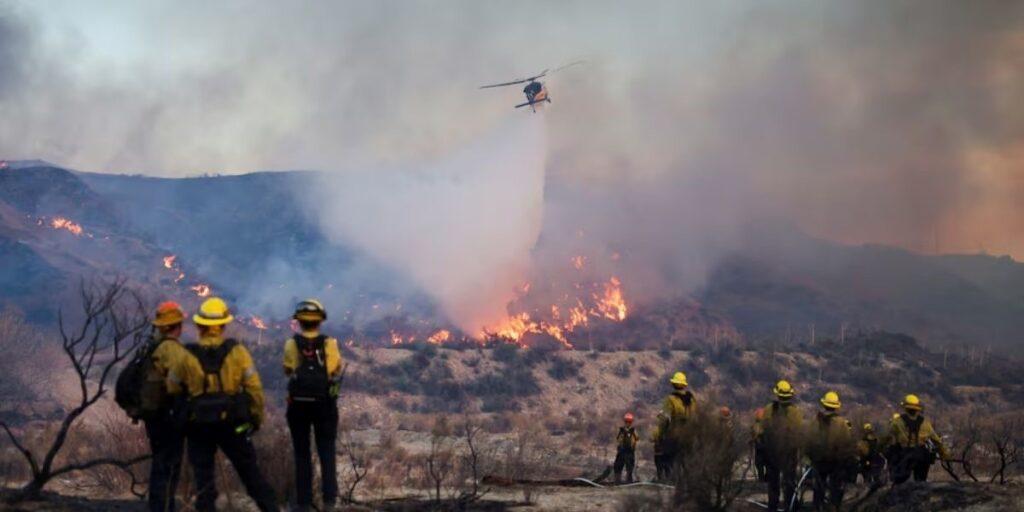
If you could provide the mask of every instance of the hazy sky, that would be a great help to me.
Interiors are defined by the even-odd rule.
[[[1024,254],[1024,32],[1024,1],[849,1],[482,2],[30,1],[0,1],[0,158],[41,158],[84,170],[173,176],[302,168],[336,170],[422,166],[445,158],[505,123],[522,97],[517,88],[479,91],[480,84],[514,78],[583,58],[588,62],[548,78],[554,105],[544,113],[548,131],[547,180],[591,198],[588,204],[573,204],[575,215],[592,214],[623,230],[658,228],[683,216],[707,216],[712,232],[727,231],[749,218],[776,217],[791,220],[815,234],[846,242],[883,242],[923,250]],[[549,197],[547,208],[568,208]]]

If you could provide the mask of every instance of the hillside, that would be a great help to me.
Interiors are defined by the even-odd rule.
[[[269,317],[277,327],[275,337],[287,331],[287,311],[294,300],[314,292],[340,312],[330,318],[336,333],[385,343],[404,330],[452,329],[438,315],[431,299],[396,273],[355,250],[329,243],[306,213],[302,191],[314,184],[312,172],[258,173],[240,176],[169,179],[77,173],[39,162],[16,163],[0,173],[0,252],[8,264],[0,273],[0,299],[29,312],[32,319],[45,323],[55,317],[56,304],[48,298],[56,289],[61,296],[81,276],[124,274],[158,294],[194,303],[205,286],[237,303],[239,312]],[[985,256],[928,256],[890,247],[840,245],[813,238],[786,226],[760,226],[749,233],[742,249],[721,260],[700,290],[631,305],[625,322],[596,323],[574,335],[576,346],[604,348],[654,348],[667,344],[680,348],[711,339],[776,339],[794,343],[824,337],[840,338],[849,332],[879,330],[905,332],[929,344],[971,345],[1016,353],[1024,325],[1024,266],[1010,259]],[[65,225],[54,227],[60,218],[83,231],[77,235]],[[172,265],[164,265],[165,256],[175,256]]]

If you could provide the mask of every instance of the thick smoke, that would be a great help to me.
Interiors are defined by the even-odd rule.
[[[97,27],[132,26],[131,38],[90,47],[90,32],[68,36],[46,24],[37,4],[24,4],[20,25],[7,16],[0,28],[4,77],[0,79],[0,157],[38,157],[89,170],[169,175],[278,169],[399,169],[392,172],[340,173],[324,187],[364,209],[356,213],[340,200],[314,212],[332,239],[354,244],[436,293],[450,315],[466,319],[488,314],[465,310],[479,289],[501,290],[519,274],[534,218],[543,214],[543,230],[533,259],[543,272],[582,252],[623,277],[632,296],[675,294],[698,286],[724,254],[744,248],[748,224],[766,219],[793,224],[832,241],[888,243],[925,251],[974,252],[979,249],[1024,256],[1021,165],[1024,148],[1024,3],[920,0],[881,2],[546,2],[444,4],[411,2],[319,3],[296,8],[281,3],[128,4],[129,10],[71,10]],[[523,123],[506,121],[521,96],[516,88],[480,91],[475,86],[521,76],[581,58],[589,62],[547,78],[554,103],[543,117],[516,111]],[[527,124],[546,124],[549,150],[543,207],[537,197],[537,130]],[[495,240],[514,216],[514,241]],[[450,279],[446,269],[460,266],[474,279]],[[508,274],[480,276],[507,266]],[[483,250],[482,262],[465,261]]]
[[[437,299],[444,314],[466,332],[474,333],[484,326],[503,319],[514,289],[529,277],[531,253],[540,231],[545,177],[546,136],[543,119],[539,116],[511,116],[488,135],[448,158],[414,169],[397,169],[325,174],[312,203],[321,227],[331,240],[344,246],[360,248],[401,273]]]

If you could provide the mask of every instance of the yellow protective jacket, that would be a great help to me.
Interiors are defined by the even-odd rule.
[[[262,424],[265,400],[261,381],[251,355],[242,343],[238,343],[226,356],[219,374],[220,381],[223,385],[223,389],[218,389],[217,379],[211,375],[206,384],[211,391],[222,391],[229,394],[234,394],[242,392],[248,393],[251,398],[251,409],[252,421],[257,428]],[[183,379],[192,398],[204,393],[204,380],[206,376],[198,359],[193,356],[189,358],[183,368]],[[199,345],[203,347],[216,347],[222,344],[224,340],[221,336],[209,336],[200,338]]]
[[[622,426],[618,431],[616,438],[617,446],[620,448],[628,448],[631,450],[635,450],[639,439],[638,431],[634,427],[628,426]]]
[[[780,401],[776,400],[764,407],[764,415],[762,421],[755,424],[755,434],[758,441],[765,445],[773,445],[772,448],[790,450],[794,449],[804,441],[804,422],[802,413],[796,405],[790,401]]]
[[[906,413],[894,417],[890,423],[888,432],[882,443],[883,450],[894,445],[903,448],[910,448],[925,447],[930,440],[934,444],[940,456],[944,460],[949,458],[948,450],[930,422],[920,414],[912,416]],[[917,425],[916,433],[912,428]]]
[[[328,373],[328,378],[335,378],[340,373],[343,361],[339,348],[337,339],[328,336],[324,344],[324,353],[325,359],[324,363]],[[300,356],[294,338],[290,337],[284,343],[283,364],[284,372],[286,376],[291,376],[300,363]],[[316,338],[320,333],[316,331],[303,331],[300,335],[306,338]]]
[[[818,413],[808,432],[807,441],[807,455],[814,462],[830,461],[835,462],[848,462],[854,460],[856,456],[856,445],[853,437],[852,424],[845,418],[835,411],[827,411]]]
[[[659,441],[667,434],[670,429],[678,428],[684,424],[697,413],[697,401],[695,397],[689,390],[683,391],[676,390],[667,396],[663,403],[658,423],[654,430],[652,437],[653,441]]]
[[[159,343],[151,356],[154,371],[163,380],[166,393],[170,395],[179,395],[184,391],[183,368],[189,358],[193,358],[192,354],[175,338],[166,336],[157,343]]]
[[[875,434],[871,433],[867,433],[857,442],[857,448],[858,456],[864,459],[871,457],[872,455],[880,452],[879,445],[879,440]]]

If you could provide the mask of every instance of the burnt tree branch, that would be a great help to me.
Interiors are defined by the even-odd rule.
[[[34,455],[19,442],[9,428],[4,425],[9,438],[25,457],[32,469],[32,479],[17,493],[12,496],[12,502],[37,497],[45,485],[55,476],[102,465],[129,465],[139,462],[139,457],[125,461],[107,458],[55,467],[55,461],[65,444],[72,426],[85,412],[105,395],[108,379],[115,368],[147,339],[148,316],[144,301],[138,293],[128,287],[126,279],[116,278],[109,282],[80,282],[79,292],[83,317],[78,327],[69,326],[62,309],[58,311],[58,325],[63,349],[78,380],[79,396],[77,403],[66,413],[40,464]]]

